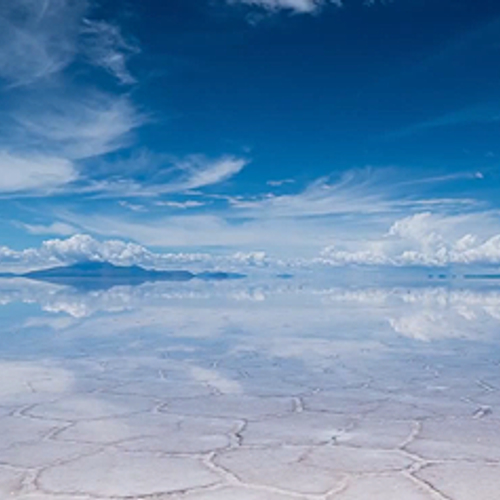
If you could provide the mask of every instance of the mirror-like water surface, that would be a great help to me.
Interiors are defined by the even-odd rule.
[[[168,283],[83,291],[61,286],[15,279],[0,281],[0,497],[21,500],[160,499],[213,500],[290,500],[294,499],[343,500],[492,500],[500,490],[500,291],[492,286],[426,284],[416,287],[371,284],[367,286],[314,286],[294,280]]]

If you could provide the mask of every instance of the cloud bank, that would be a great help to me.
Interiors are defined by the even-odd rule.
[[[69,264],[84,261],[102,261],[110,262],[116,265],[139,265],[152,268],[177,268],[187,266],[191,268],[210,269],[218,268],[231,269],[247,266],[260,267],[267,265],[267,255],[263,252],[239,252],[225,256],[219,256],[202,253],[157,253],[135,243],[118,240],[112,240],[98,241],[89,235],[77,234],[65,239],[52,239],[44,241],[40,247],[17,251],[4,246],[0,248],[0,268],[5,269],[27,269]]]
[[[344,245],[332,245],[323,249],[320,262],[335,265],[357,264],[362,265],[397,266],[438,266],[461,265],[483,265],[500,264],[500,233],[496,221],[497,213],[447,216],[439,215],[427,211],[408,216],[394,222],[386,234],[379,238],[357,243],[357,249]],[[476,232],[482,228],[481,233]]]
[[[154,252],[143,245],[118,239],[100,241],[87,234],[77,234],[65,239],[51,239],[44,241],[40,247],[17,251],[7,247],[0,247],[0,265],[2,269],[24,269],[64,264],[87,260],[108,261],[118,265],[137,265],[160,268],[191,266],[195,268],[220,268],[239,270],[249,267],[262,267],[276,270],[286,268],[300,270],[312,270],[329,266],[412,267],[439,267],[456,266],[469,268],[500,265],[500,229],[494,234],[471,232],[471,228],[478,225],[478,220],[473,216],[442,217],[426,212],[396,220],[385,234],[365,241],[360,236],[357,241],[347,240],[328,246],[310,258],[274,256],[260,250],[246,252],[236,251],[223,254],[198,252]],[[33,225],[28,228],[32,233],[41,234],[54,230],[66,234],[77,229],[59,221],[53,226]],[[483,229],[488,229],[488,221],[482,220]],[[169,226],[155,230],[170,232]],[[491,224],[495,224],[495,214],[491,214]],[[280,239],[280,233],[276,232],[275,237]]]

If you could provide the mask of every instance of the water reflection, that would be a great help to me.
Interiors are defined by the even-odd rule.
[[[178,499],[247,499],[328,498],[354,499],[380,492],[380,498],[433,499],[442,494],[461,500],[468,491],[467,475],[479,474],[498,484],[500,354],[497,347],[500,334],[500,292],[492,287],[400,286],[320,286],[296,280],[156,283],[84,291],[56,285],[19,280],[0,280],[0,418],[5,431],[0,438],[0,492],[13,491],[13,498],[55,498],[65,494],[71,498],[119,498],[184,492]],[[460,489],[449,479],[457,467],[464,473]],[[476,489],[475,498],[490,498]]]

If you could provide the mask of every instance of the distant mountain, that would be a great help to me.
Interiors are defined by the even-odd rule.
[[[0,277],[23,277],[29,279],[71,286],[82,289],[105,289],[120,285],[137,285],[147,282],[164,281],[185,282],[197,278],[205,280],[224,280],[244,278],[245,275],[233,273],[219,272],[205,272],[197,274],[184,270],[174,270],[170,271],[158,270],[148,270],[138,266],[117,266],[107,262],[86,261],[71,265],[33,271],[18,275],[6,273]]]
[[[82,262],[67,266],[63,266],[40,270],[25,273],[23,276],[31,279],[46,280],[64,278],[81,278],[118,279],[122,278],[129,279],[141,279],[146,281],[151,280],[186,281],[192,279],[195,275],[188,271],[167,271],[147,270],[138,266],[116,266],[107,262],[98,262],[90,261],[88,262]]]

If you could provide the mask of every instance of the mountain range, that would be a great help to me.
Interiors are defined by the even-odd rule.
[[[18,277],[87,289],[108,288],[119,285],[137,285],[147,282],[165,281],[184,282],[196,279],[222,281],[220,280],[240,279],[247,276],[241,274],[218,271],[214,272],[204,272],[196,274],[186,270],[150,270],[137,266],[117,266],[108,262],[87,261],[65,266],[61,266],[19,274],[11,273],[0,273],[0,277],[7,278]]]

